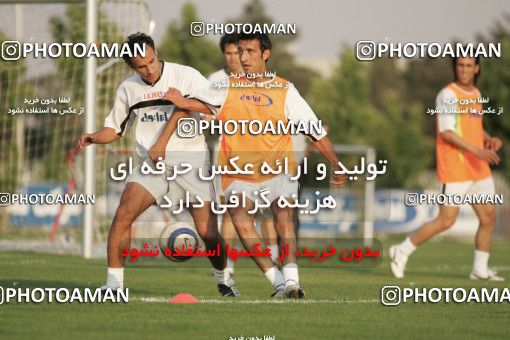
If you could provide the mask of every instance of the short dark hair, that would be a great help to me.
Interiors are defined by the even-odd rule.
[[[254,33],[248,34],[244,33],[239,35],[238,40],[238,41],[245,40],[258,40],[260,44],[261,51],[263,52],[266,50],[271,50],[272,46],[271,40],[270,39],[268,35],[263,33]]]
[[[230,44],[234,44],[237,45],[238,41],[238,35],[236,34],[226,34],[222,36],[220,40],[220,47],[223,53],[225,52],[225,49],[226,45]]]
[[[142,45],[147,45],[151,47],[155,52],[155,45],[153,40],[150,36],[146,34],[141,32],[137,32],[128,36],[124,44],[127,44],[131,55],[134,55],[135,51],[135,44]],[[124,62],[131,68],[135,68],[132,58],[128,54],[124,54],[123,57]]]
[[[456,72],[457,60],[460,58],[457,56],[452,58],[452,66],[454,74],[454,81],[457,81],[457,76]],[[479,77],[481,73],[481,68],[480,66],[478,73],[475,74],[474,81],[475,86]],[[476,59],[475,60],[475,65],[480,65],[480,58],[481,57],[477,56],[472,58]]]

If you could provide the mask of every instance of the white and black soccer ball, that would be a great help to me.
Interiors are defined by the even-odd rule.
[[[162,232],[160,238],[160,248],[165,257],[174,262],[182,262],[190,259],[193,256],[173,256],[173,251],[176,249],[182,249],[183,244],[185,250],[192,248],[194,252],[199,244],[199,238],[195,230],[191,224],[186,222],[175,222],[177,223],[172,223],[165,227]],[[168,247],[172,252],[171,256],[167,256],[164,251]]]

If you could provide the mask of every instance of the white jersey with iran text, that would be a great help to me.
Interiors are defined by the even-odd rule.
[[[148,151],[156,141],[174,111],[175,107],[171,102],[161,99],[170,86],[176,88],[186,97],[195,98],[201,90],[209,86],[209,82],[196,70],[190,67],[173,63],[163,62],[161,78],[153,86],[146,84],[137,73],[120,84],[117,90],[115,102],[110,114],[106,117],[104,126],[114,129],[119,136],[124,135],[129,128],[134,125],[135,130],[136,148],[138,155],[143,159],[148,158]],[[204,136],[199,134],[192,138],[180,138],[176,131],[171,137],[167,145],[167,158],[177,157],[182,158],[184,152],[168,152],[171,151],[181,151],[190,152],[206,150],[206,146]],[[191,113],[192,117],[199,122],[199,113]]]

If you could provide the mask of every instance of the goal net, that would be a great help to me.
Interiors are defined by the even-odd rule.
[[[0,5],[0,41],[3,53],[0,63],[0,184],[2,199],[0,210],[0,244],[3,249],[52,250],[75,253],[81,253],[81,229],[83,222],[83,205],[41,204],[20,204],[15,201],[15,194],[62,194],[68,192],[81,193],[83,184],[83,156],[69,157],[74,141],[84,132],[85,120],[85,68],[86,58],[63,57],[53,58],[36,58],[30,55],[16,60],[16,43],[86,43],[86,1],[9,1]],[[139,31],[151,34],[154,26],[148,7],[143,1],[132,0],[98,1],[97,10],[97,43],[122,43],[129,34]],[[111,109],[117,86],[132,73],[120,59],[98,58],[96,75],[97,93],[95,109],[97,129],[102,127],[105,117]],[[106,230],[111,220],[106,209],[107,189],[105,176],[97,175],[95,189],[94,244],[95,253],[105,252]],[[112,145],[96,147],[96,174],[106,174],[105,165],[112,155],[124,154],[133,144],[129,135]]]

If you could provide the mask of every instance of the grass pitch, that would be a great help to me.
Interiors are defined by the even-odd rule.
[[[495,243],[490,261],[508,281],[499,283],[468,280],[473,256],[473,245],[444,239],[423,245],[409,260],[406,278],[397,281],[390,273],[386,251],[392,242],[384,242],[384,261],[379,267],[368,269],[355,269],[303,266],[300,271],[300,279],[308,296],[302,301],[273,301],[269,297],[273,290],[262,274],[249,259],[241,261],[236,266],[235,278],[242,295],[239,299],[224,298],[219,295],[209,267],[191,263],[175,264],[163,259],[140,261],[126,265],[125,283],[130,289],[129,304],[98,303],[80,304],[76,303],[6,304],[0,305],[0,339],[37,337],[41,339],[80,338],[108,339],[153,338],[176,339],[261,339],[270,336],[275,339],[414,338],[508,338],[510,333],[510,303],[407,303],[392,307],[383,306],[380,301],[381,288],[386,285],[397,285],[401,287],[510,287],[510,244],[502,241]],[[0,287],[43,287],[94,288],[105,283],[105,260],[85,260],[77,256],[11,252],[0,252]],[[202,302],[190,305],[178,305],[165,302],[171,297],[182,292],[190,293]]]

